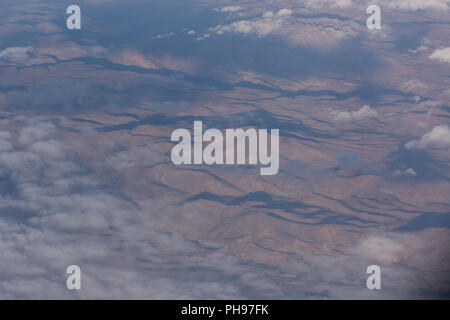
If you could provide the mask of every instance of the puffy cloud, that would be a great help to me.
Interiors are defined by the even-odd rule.
[[[341,41],[359,35],[358,24],[354,23],[343,22],[338,19],[316,19],[313,21],[298,19],[292,16],[292,10],[284,8],[276,12],[270,11],[266,12],[259,17],[248,20],[241,20],[230,23],[217,26],[209,29],[210,32],[218,34],[231,33],[235,33],[247,35],[255,35],[259,37],[263,37],[269,35],[275,35],[283,37],[289,43],[302,46],[310,46],[322,48],[326,48],[337,45]],[[206,37],[202,37],[198,40],[202,40]]]
[[[429,50],[429,47],[428,47],[424,45],[421,45],[415,49],[410,49],[407,51],[415,54],[425,52]]]
[[[429,132],[425,134],[418,140],[413,140],[405,144],[406,149],[410,150],[411,149],[426,149],[430,148],[443,149],[450,147],[450,128],[446,125],[442,125],[440,126],[436,126]]]
[[[237,21],[227,25],[219,25],[215,27],[209,30],[218,34],[228,33],[227,32],[246,34],[254,34],[261,37],[265,36],[274,32],[278,30],[285,24],[287,19],[293,12],[289,9],[282,9],[275,13],[271,11],[265,12],[261,17],[251,20],[243,20]]]
[[[384,236],[371,236],[361,242],[358,249],[364,253],[369,258],[378,262],[388,263],[392,263],[398,261],[398,256],[400,252],[404,250],[404,246],[399,242]]]
[[[83,133],[68,140],[57,125],[43,118],[24,119],[14,118],[8,126],[10,131],[0,131],[0,146],[7,141],[7,147],[0,150],[0,281],[0,299],[47,299],[56,298],[111,299],[124,298],[143,299],[199,299],[292,298],[353,298],[357,297],[370,298],[371,292],[364,289],[365,270],[369,264],[379,263],[385,273],[383,292],[383,298],[421,297],[416,283],[410,284],[420,276],[404,267],[406,255],[419,258],[441,239],[444,231],[425,231],[418,235],[388,234],[376,234],[358,239],[340,248],[345,254],[300,254],[291,261],[272,263],[274,257],[260,252],[255,260],[262,262],[260,267],[243,258],[222,252],[223,245],[207,241],[199,245],[173,229],[186,230],[188,224],[208,225],[208,215],[198,216],[207,209],[196,202],[176,205],[180,199],[168,196],[144,197],[130,197],[124,186],[130,179],[136,190],[138,178],[152,179],[144,174],[145,168],[168,158],[155,146],[145,145],[141,146],[129,145],[95,136],[99,132]],[[80,265],[82,272],[82,291],[66,290],[64,271],[71,264]],[[102,142],[91,146],[85,142],[97,139]],[[278,278],[273,274],[281,272],[290,276]],[[430,264],[435,263],[435,257],[426,256]],[[434,273],[434,281],[442,280],[438,273]],[[91,157],[78,154],[80,149]],[[329,251],[324,245],[320,250]]]
[[[377,111],[373,109],[368,105],[364,105],[362,108],[356,111],[351,112],[343,111],[333,111],[332,113],[333,117],[333,121],[338,121],[347,122],[355,120],[361,120],[367,118],[376,117],[377,115]]]
[[[239,6],[224,6],[226,7],[216,8],[215,7],[214,11],[223,12],[236,12],[242,10],[243,8]]]
[[[2,60],[11,63],[20,63],[30,58],[34,50],[32,47],[9,47],[11,48],[7,48],[0,52],[0,61]]]
[[[67,144],[57,125],[44,118],[20,119],[15,117],[9,125],[12,130],[0,132],[0,253],[0,299],[97,298],[204,299],[213,297],[219,299],[243,299],[246,295],[241,292],[242,288],[258,291],[279,292],[279,286],[271,280],[261,275],[256,275],[242,266],[238,258],[219,252],[211,252],[201,248],[180,234],[168,229],[171,215],[180,221],[179,211],[193,216],[202,210],[194,204],[175,206],[176,200],[168,197],[157,197],[153,199],[131,200],[123,194],[124,190],[118,187],[121,175],[131,178],[134,169],[140,177],[148,165],[165,159],[163,153],[148,146],[129,146],[101,141],[102,148],[95,148],[96,159],[81,159],[77,148],[86,149],[85,139],[90,140],[93,134],[80,140],[73,138]],[[82,271],[82,292],[73,292],[66,289],[64,273],[67,265],[78,264]],[[110,180],[101,173],[105,170],[116,177]],[[208,277],[199,277],[195,270],[208,273]],[[159,270],[157,274],[149,275],[149,270],[155,267]],[[177,272],[169,271],[176,265]]]
[[[429,59],[433,60],[437,60],[437,61],[450,63],[450,47],[449,47],[442,49],[438,49],[433,52],[429,57]]]
[[[12,145],[9,140],[10,136],[10,133],[6,131],[0,131],[0,152],[8,151],[12,149]]]
[[[421,41],[420,45],[415,49],[409,49],[408,52],[415,54],[417,54],[425,52],[429,50],[433,45],[433,43],[434,41],[426,37],[424,37]]]
[[[211,37],[211,34],[209,33],[207,33],[201,36],[196,38],[196,40],[201,41],[207,39]]]
[[[416,172],[413,168],[409,168],[405,170],[396,170],[393,172],[393,176],[396,178],[409,177],[414,177],[418,174]]]

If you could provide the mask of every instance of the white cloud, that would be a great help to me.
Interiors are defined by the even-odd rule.
[[[12,145],[9,140],[10,134],[9,132],[0,131],[0,152],[8,151],[12,149]]]
[[[282,9],[275,13],[271,11],[265,12],[261,17],[250,20],[243,20],[237,21],[227,25],[219,25],[215,27],[209,30],[218,34],[228,33],[227,32],[246,34],[254,34],[261,37],[265,36],[274,32],[278,30],[285,24],[287,19],[293,12],[289,9]]]
[[[195,299],[215,298],[220,299],[242,299],[246,297],[241,291],[243,287],[262,292],[280,293],[279,285],[262,275],[255,275],[241,265],[240,259],[223,253],[203,250],[181,235],[167,227],[174,224],[171,219],[185,219],[178,214],[197,216],[203,210],[195,204],[177,205],[177,199],[160,196],[150,199],[128,199],[123,190],[117,187],[123,174],[129,179],[136,173],[138,181],[149,164],[165,160],[163,152],[146,145],[141,147],[123,145],[115,141],[111,143],[104,140],[93,151],[97,159],[81,158],[77,150],[89,148],[85,141],[94,139],[94,133],[66,141],[56,125],[44,118],[21,119],[13,118],[10,127],[12,131],[0,131],[0,299],[102,298]],[[78,264],[82,270],[82,292],[72,292],[65,288],[65,269],[70,264]],[[213,275],[207,279],[199,278],[195,268]],[[157,266],[158,272],[150,274],[153,266]],[[175,264],[177,272],[169,272]]]
[[[425,45],[421,45],[414,50],[410,49],[407,51],[415,54],[425,52],[429,50],[429,49],[430,48]]]
[[[214,11],[223,12],[236,12],[242,10],[243,8],[239,6],[224,6],[226,7],[216,8],[215,7]]]
[[[405,146],[407,150],[414,149],[427,149],[432,148],[441,149],[450,148],[450,128],[446,125],[442,125],[440,126],[436,126],[429,132],[425,134],[419,139],[408,142]]]
[[[172,32],[171,33],[159,34],[151,38],[154,39],[160,39],[172,37],[176,34]]]
[[[448,10],[450,4],[450,0],[377,0],[373,1],[361,0],[307,0],[305,3],[305,7],[312,8],[328,7],[335,8],[347,8],[353,6],[367,6],[370,4],[378,4],[383,7],[391,9],[406,10],[412,11],[421,10],[431,9],[438,10]]]
[[[427,88],[427,87],[424,83],[417,79],[412,79],[402,83],[401,88],[403,90],[407,92],[414,92],[418,90],[422,90]]]
[[[414,11],[419,10],[429,9],[442,10],[448,10],[450,4],[450,0],[390,0],[386,0],[382,3],[389,8],[393,9],[408,10]]]
[[[434,41],[426,37],[423,37],[420,44],[416,49],[410,49],[407,51],[414,54],[418,54],[426,52],[433,46],[433,43]]]
[[[207,33],[201,36],[196,38],[196,40],[200,41],[210,38],[211,34]]]
[[[351,110],[350,112],[344,111],[334,111],[331,113],[334,117],[333,116],[333,121],[347,122],[355,120],[363,120],[361,119],[376,117],[377,115],[377,111],[373,109],[368,105],[364,105],[361,109],[352,112]]]
[[[388,263],[392,263],[398,261],[398,256],[404,248],[402,244],[387,237],[383,236],[371,236],[361,242],[359,249],[369,258],[374,260],[378,262]]]
[[[423,274],[405,268],[405,256],[420,257],[432,247],[436,248],[446,231],[425,231],[419,234],[380,234],[349,241],[339,247],[345,253],[338,255],[325,245],[317,243],[317,254],[306,254],[301,248],[291,247],[299,252],[298,257],[272,264],[273,255],[260,252],[254,261],[261,261],[261,270],[250,258],[230,255],[224,252],[226,240],[217,244],[210,240],[202,240],[202,244],[219,250],[206,250],[173,229],[188,230],[191,223],[209,229],[210,215],[207,207],[195,202],[178,205],[180,199],[158,194],[149,200],[147,191],[141,196],[131,197],[124,186],[132,181],[132,189],[140,189],[139,180],[153,178],[144,173],[148,165],[166,160],[163,150],[158,151],[158,144],[137,146],[98,136],[95,132],[77,137],[70,133],[70,143],[56,125],[43,118],[23,119],[14,118],[9,126],[11,131],[0,131],[0,147],[4,141],[15,148],[0,148],[0,299],[7,299],[208,299],[245,299],[254,296],[261,298],[323,298],[323,292],[329,298],[341,298],[370,297],[371,292],[362,289],[365,268],[370,264],[381,263],[385,274],[383,298],[404,298],[421,296],[416,283],[410,283]],[[75,292],[66,289],[64,271],[69,264],[78,264],[82,271],[82,290]],[[280,271],[290,277],[275,277]],[[87,153],[88,157],[78,154],[79,149]],[[86,143],[98,139],[98,145]],[[431,265],[435,258],[427,256]],[[441,280],[442,276],[436,275],[435,281]]]
[[[311,8],[318,8],[326,6],[328,7],[337,8],[345,8],[350,6],[354,3],[353,2],[352,0],[307,0],[305,4],[306,7]]]
[[[0,60],[3,60],[7,62],[14,63],[20,63],[30,58],[34,50],[32,47],[9,47],[11,48],[7,48],[0,52]]]
[[[429,57],[429,59],[433,60],[437,60],[437,61],[450,63],[450,47],[449,47],[442,49],[438,49],[433,52]]]
[[[413,168],[409,168],[405,170],[396,170],[393,172],[393,176],[397,178],[406,177],[414,177],[418,174],[416,172]]]
[[[235,33],[247,35],[255,35],[259,37],[263,37],[269,35],[275,35],[283,37],[286,41],[294,45],[320,47],[321,48],[328,48],[336,45],[343,40],[359,35],[358,26],[356,23],[343,22],[337,19],[319,19],[312,22],[308,20],[298,19],[292,16],[292,10],[284,8],[276,12],[268,11],[258,17],[252,19],[235,21],[229,24],[219,25],[208,30],[220,35],[226,33]]]

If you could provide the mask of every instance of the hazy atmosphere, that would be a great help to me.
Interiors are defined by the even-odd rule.
[[[169,0],[0,0],[0,299],[450,299],[450,0],[272,0],[248,1]],[[202,121],[203,128],[225,133],[227,129],[267,129],[272,156],[280,160],[276,171],[264,176],[259,130],[259,147],[249,144],[246,164],[208,164],[204,162],[175,164],[173,132],[180,127],[194,133],[194,122]],[[66,268],[72,264],[81,268],[81,290],[68,290]],[[366,269],[373,264],[381,268],[381,290],[368,290]],[[370,30],[366,23],[369,4],[381,7],[381,29]],[[67,7],[74,4],[81,8],[81,29],[69,29]],[[258,148],[258,162],[252,163],[250,153]],[[279,138],[279,152],[275,148],[274,137]]]

